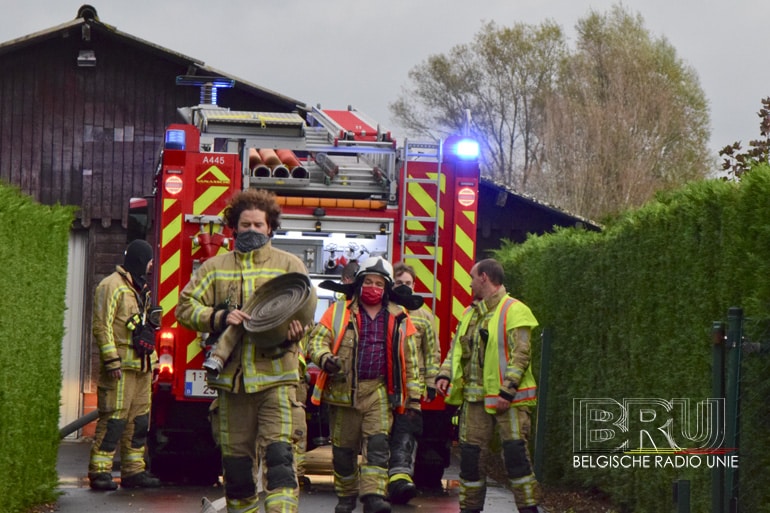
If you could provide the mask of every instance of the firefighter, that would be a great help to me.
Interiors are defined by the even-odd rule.
[[[390,437],[390,450],[388,496],[391,503],[406,504],[417,494],[417,488],[413,481],[415,456],[417,447],[416,437],[422,434],[422,417],[409,409],[405,415],[395,414]],[[440,349],[436,335],[435,320],[432,312],[428,306],[423,304],[419,309],[408,312],[416,328],[415,343],[417,351],[420,386],[424,399],[429,402],[435,398],[436,392],[434,386],[440,360]],[[395,286],[405,286],[413,291],[416,277],[415,269],[400,262],[394,265]]]
[[[212,413],[212,427],[220,444],[228,512],[255,513],[259,511],[257,489],[253,473],[258,453],[266,476],[265,512],[270,513],[295,513],[298,508],[298,485],[294,466],[292,414],[298,380],[298,342],[304,334],[304,327],[296,319],[288,326],[285,342],[267,348],[257,335],[246,331],[242,323],[251,317],[242,307],[246,298],[271,278],[289,272],[308,273],[304,264],[298,257],[271,246],[271,238],[280,224],[280,208],[272,192],[250,189],[238,193],[231,199],[224,211],[225,222],[233,231],[235,238],[235,251],[209,258],[196,271],[180,295],[175,317],[181,325],[196,331],[220,333],[240,340],[221,372],[207,383],[210,387],[218,389],[218,406]]]
[[[322,370],[313,392],[313,404],[320,404],[321,399],[329,405],[335,492],[339,498],[334,513],[349,513],[354,510],[359,493],[366,513],[390,513],[390,504],[385,500],[388,478],[389,443],[388,436],[394,411],[401,413],[408,409],[420,413],[420,393],[414,337],[415,329],[407,314],[392,299],[393,274],[391,264],[381,257],[370,257],[361,262],[348,300],[338,301],[328,308],[310,335],[309,356]],[[364,455],[359,469],[359,451]]]
[[[153,367],[158,362],[154,348],[154,329],[149,323],[148,314],[151,308],[150,293],[146,283],[146,276],[152,269],[152,247],[144,240],[134,240],[127,247],[122,265],[99,283],[95,291],[92,330],[100,355],[100,368],[97,392],[98,419],[95,436],[91,450],[88,476],[91,489],[106,491],[118,489],[111,474],[115,452],[120,446],[121,466],[121,486],[125,488],[159,487],[161,481],[147,472],[144,457],[149,421]]]
[[[300,488],[310,492],[311,486],[310,481],[305,475],[305,466],[307,446],[307,424],[306,403],[308,396],[309,379],[307,373],[306,353],[308,332],[302,338],[299,343],[298,359],[299,379],[295,392],[296,398],[292,410],[293,434],[292,438],[293,442],[296,474]]]
[[[442,395],[447,395],[446,404],[462,405],[459,437],[461,458],[460,469],[460,501],[461,513],[478,513],[483,509],[486,490],[486,472],[482,463],[486,460],[495,427],[499,430],[505,469],[518,509],[522,513],[537,513],[540,500],[540,489],[533,472],[527,445],[530,428],[530,407],[536,403],[536,386],[531,367],[530,343],[531,331],[538,324],[530,309],[523,303],[509,296],[504,285],[504,273],[502,265],[493,259],[484,259],[475,264],[470,271],[473,302],[465,311],[460,321],[450,349],[436,379],[436,387]]]

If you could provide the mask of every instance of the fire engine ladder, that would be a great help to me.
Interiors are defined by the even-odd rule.
[[[435,314],[438,285],[438,266],[439,244],[440,200],[442,177],[442,168],[443,158],[441,141],[437,142],[410,142],[405,139],[403,150],[403,166],[404,170],[401,194],[401,210],[404,214],[401,219],[400,242],[400,249],[401,259],[415,259],[424,261],[425,265],[432,270],[433,283],[431,289],[432,293],[419,295],[432,298],[432,309]],[[435,207],[433,216],[419,216],[411,215],[407,209],[410,184],[423,184],[435,186],[435,195],[433,199]],[[417,161],[436,161],[436,172],[434,178],[415,178],[410,176],[409,163]],[[416,242],[425,243],[426,254],[405,254],[407,242]],[[422,223],[430,223],[434,228],[433,234],[425,234],[424,230],[416,232],[411,226]]]

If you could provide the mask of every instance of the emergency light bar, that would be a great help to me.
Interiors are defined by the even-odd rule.
[[[165,137],[165,142],[164,146],[166,149],[181,150],[186,150],[186,135],[184,130],[170,129],[166,130]]]
[[[478,142],[471,139],[461,139],[452,145],[451,150],[457,157],[466,160],[478,159],[480,150]]]

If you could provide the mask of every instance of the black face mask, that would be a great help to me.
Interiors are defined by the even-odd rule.
[[[146,282],[147,265],[152,259],[152,247],[144,240],[137,239],[131,242],[125,251],[123,267],[128,271],[137,290],[142,290]]]
[[[256,250],[264,246],[269,240],[269,236],[253,230],[248,230],[236,234],[235,249],[240,252],[245,253]]]

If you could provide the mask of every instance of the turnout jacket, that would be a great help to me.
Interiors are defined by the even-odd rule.
[[[246,300],[263,284],[274,277],[290,272],[308,273],[304,264],[296,255],[276,248],[269,242],[262,247],[244,254],[236,250],[210,258],[199,267],[181,293],[175,313],[178,321],[183,327],[201,332],[219,334],[227,328],[226,318],[229,311],[241,308]],[[274,386],[297,383],[299,378],[297,359],[298,343],[288,343],[267,349],[259,348],[255,343],[257,335],[248,332],[241,326],[237,326],[235,334],[239,341],[223,369],[217,377],[208,381],[209,386],[233,392],[239,392],[242,384],[245,393],[254,393]]]
[[[425,386],[435,387],[435,381],[441,361],[440,348],[435,327],[435,320],[432,310],[424,303],[420,309],[407,311],[416,329],[415,340],[417,351],[419,370],[419,376],[421,383],[421,388],[423,395],[426,395]]]
[[[464,311],[445,361],[441,365],[438,377],[450,380],[449,394],[446,400],[447,404],[460,405],[464,400],[471,402],[484,401],[486,412],[495,414],[497,397],[501,396],[511,401],[513,406],[527,406],[536,404],[536,384],[531,368],[531,329],[539,324],[529,308],[520,301],[509,296],[502,285],[499,290],[489,298],[474,303]]]
[[[315,385],[311,402],[317,405],[322,401],[339,406],[355,407],[355,392],[358,381],[357,371],[358,365],[359,316],[367,314],[360,309],[356,298],[352,300],[339,300],[329,307],[311,333],[308,342],[308,353],[312,361],[322,369],[326,359],[332,355],[338,355],[341,371],[331,376],[322,370]],[[387,374],[384,378],[391,407],[398,412],[403,412],[406,407],[420,409],[421,386],[419,381],[417,353],[414,336],[416,330],[409,317],[400,306],[389,302],[387,306],[386,334],[387,364]]]
[[[142,315],[151,307],[149,289],[141,297],[134,287],[130,273],[121,266],[116,266],[116,271],[103,279],[97,286],[94,296],[92,326],[92,333],[99,348],[101,365],[105,371],[126,370],[150,372],[152,366],[158,362],[155,350],[150,356],[151,365],[142,367],[142,358],[136,354],[132,340],[133,330],[128,326],[130,318],[135,314]]]

